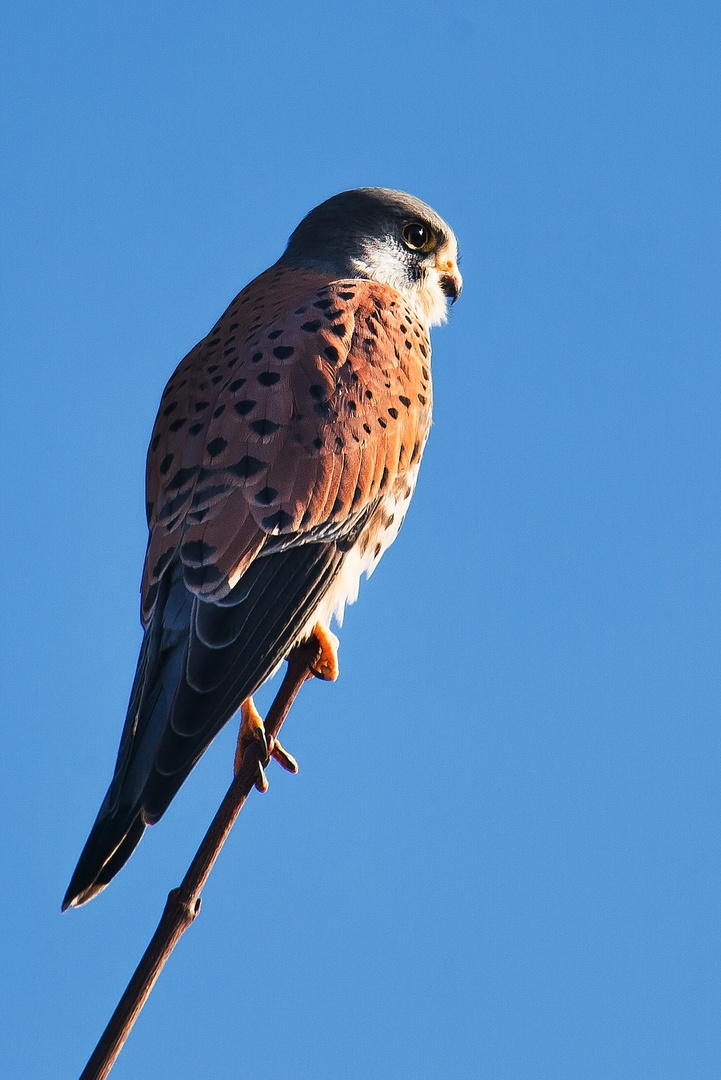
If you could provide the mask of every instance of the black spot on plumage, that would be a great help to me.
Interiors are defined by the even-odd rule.
[[[311,398],[317,401],[324,400],[327,396],[326,388],[321,384],[311,384],[309,391]]]
[[[270,340],[274,340],[281,336],[284,331],[282,329],[276,330],[268,333],[267,338]]]
[[[394,419],[397,419],[398,415],[398,410],[392,407],[391,406],[388,410],[389,415]]]
[[[291,514],[281,509],[272,514],[262,519],[262,526],[267,529],[280,529],[287,528],[293,524],[293,518]]]
[[[295,310],[295,314],[299,315],[301,314],[305,314],[307,311],[307,307],[302,307],[300,308]]]
[[[419,349],[423,357],[426,358],[428,354],[425,346],[423,343],[419,343]]]
[[[279,359],[283,360],[286,359],[292,355],[294,351],[294,348],[290,346],[278,346],[273,349],[273,355]]]
[[[369,400],[373,400],[373,394],[371,390],[370,389],[366,389],[365,393],[365,397]]]
[[[312,321],[307,321],[301,325],[300,329],[307,332],[312,333],[317,332],[320,328],[322,324],[321,320],[310,320]]]
[[[413,448],[410,459],[409,464],[413,464],[416,459],[418,455],[420,446],[418,441],[416,441]]]
[[[192,508],[198,507],[223,494],[230,490],[231,484],[221,484],[219,485],[210,485],[196,491],[193,496],[191,503]]]
[[[333,305],[334,301],[329,298],[320,300],[314,303],[314,307],[320,310],[325,310],[329,308]]]
[[[363,424],[363,429],[368,433],[366,434],[371,434],[371,430],[370,426],[366,423]]]
[[[176,516],[186,502],[188,497],[189,492],[180,492],[179,494],[166,501],[158,516],[158,522],[166,522],[167,520]]]
[[[203,587],[216,584],[223,580],[224,575],[218,568],[212,565],[204,565],[199,567],[184,565],[184,577],[186,584],[192,588],[202,589]]]
[[[197,466],[182,468],[176,471],[167,486],[167,491],[175,491],[180,489],[190,481],[198,470]]]
[[[226,406],[225,404],[221,404],[214,410],[213,415],[214,418],[219,418],[225,410]]]
[[[154,505],[153,501],[146,501],[146,517],[148,522],[152,516]]]
[[[154,453],[159,444],[161,437],[161,433],[157,433],[153,438],[151,444],[151,449]]]
[[[325,318],[330,321],[339,317],[343,315],[343,309],[333,309],[325,312]]]
[[[355,292],[349,291],[347,292],[339,292],[338,297],[343,300],[349,300],[354,298]]]
[[[279,494],[278,490],[268,485],[267,485],[256,493],[255,500],[257,504],[268,506],[272,504]]]
[[[337,363],[339,359],[339,354],[337,349],[333,346],[329,346],[324,349],[324,353],[327,358],[333,363]]]
[[[226,366],[230,369],[231,368],[237,363],[238,358],[239,357],[235,356],[227,362]]]
[[[383,429],[387,428],[387,423],[384,419],[380,418],[378,418],[378,422],[379,424]]]
[[[409,339],[405,339],[405,346],[408,351],[412,348],[412,343]]]
[[[345,325],[341,323],[342,324],[335,324],[331,325],[329,329],[337,336],[342,338],[346,333],[346,329]]]
[[[257,401],[249,399],[235,404],[233,407],[237,414],[242,416],[246,415],[256,407]]]
[[[230,383],[229,390],[234,393],[238,391],[246,382],[246,378],[239,378]]]
[[[400,327],[400,331],[405,334],[407,332],[407,328],[405,324],[401,324]]]
[[[386,485],[389,477],[389,472],[388,467],[384,468],[380,482],[380,487],[381,491]]]
[[[263,357],[263,353],[261,352],[257,352],[253,354],[252,358],[252,362],[257,363],[261,361]]]
[[[151,611],[155,602],[159,588],[159,582],[154,582],[149,588],[143,604],[143,610],[147,613]]]
[[[160,473],[164,475],[168,472],[171,465],[174,457],[174,453],[168,453],[162,460],[160,464],[159,469]]]
[[[274,434],[283,426],[266,418],[252,421],[249,426],[254,432],[260,436],[268,436]]]
[[[239,324],[236,322],[234,322],[230,324],[229,329],[231,331],[237,329]]]
[[[250,479],[264,469],[268,467],[268,463],[250,455],[244,455],[237,463],[225,470],[242,479]]]
[[[331,516],[335,516],[339,514],[343,511],[344,507],[344,500],[339,497],[335,501],[333,507],[331,511]]]
[[[194,407],[196,412],[201,412],[205,410],[209,405],[209,401],[201,401],[196,403]]]
[[[316,437],[312,442],[313,447],[317,449],[321,449],[323,445],[323,441],[320,437]]]
[[[218,436],[209,443],[207,447],[207,451],[211,457],[215,457],[222,453],[228,445],[228,441],[222,437]]]
[[[419,394],[417,395],[418,401],[423,405],[427,404],[426,403],[426,398],[424,395]]]
[[[211,374],[217,370],[220,365],[218,364],[215,364],[208,366],[207,370],[208,374]],[[235,351],[233,350],[229,350],[230,352]]]
[[[178,402],[174,401],[169,404],[163,411],[163,416],[166,417],[170,415],[178,406]]]
[[[181,558],[184,564],[197,567],[202,566],[210,560],[217,550],[215,546],[206,543],[200,539],[188,541],[183,544],[180,549]]]
[[[220,337],[215,337],[209,341],[208,342],[208,346],[211,347],[218,345],[220,341]]]
[[[340,451],[344,449],[344,443],[342,438],[336,435],[335,443],[336,449]]]
[[[188,429],[190,434],[194,436],[200,433],[204,428],[204,423],[195,423]]]
[[[258,383],[264,386],[269,387],[277,384],[281,380],[281,375],[276,372],[269,371],[260,373],[257,377]]]
[[[422,368],[422,375],[425,380],[429,380],[430,376],[428,369],[424,366]]]
[[[207,384],[205,382],[201,382],[198,387],[198,389],[203,390],[205,390]]]
[[[407,408],[409,408],[411,403],[409,398],[403,395],[399,395],[399,401]]]
[[[374,549],[374,557],[377,558],[379,557],[382,551],[382,547],[381,543],[377,543]]]
[[[362,490],[360,486],[356,486],[353,497],[352,504],[354,506],[359,502],[362,496]]]
[[[347,409],[350,413],[355,414],[357,410],[356,402],[352,400],[348,400],[346,404]]]
[[[216,385],[222,381],[223,376],[221,375],[215,375],[211,380],[212,385]]]
[[[160,556],[155,565],[152,571],[152,577],[159,578],[167,567],[171,560],[174,554],[174,549],[171,548]]]
[[[208,513],[208,509],[201,509],[203,510],[191,511],[187,514],[187,519],[189,523],[201,523],[206,517]]]
[[[178,418],[169,425],[169,430],[174,433],[181,429],[187,422],[187,418]]]

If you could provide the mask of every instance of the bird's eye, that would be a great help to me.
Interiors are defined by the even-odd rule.
[[[420,222],[410,222],[403,227],[402,232],[402,236],[405,244],[410,250],[415,251],[428,250],[433,244],[435,238],[432,232],[427,226]]]

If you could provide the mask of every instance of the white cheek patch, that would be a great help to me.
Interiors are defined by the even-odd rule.
[[[351,261],[355,271],[362,276],[379,283],[389,285],[402,295],[422,322],[427,326],[439,325],[448,320],[448,301],[440,285],[440,272],[434,268],[428,268],[417,282],[409,280],[408,269],[401,249],[391,244],[368,244],[363,259],[355,258]]]

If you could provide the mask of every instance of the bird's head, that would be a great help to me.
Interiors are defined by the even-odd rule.
[[[361,188],[340,193],[319,205],[304,218],[293,233],[280,262],[331,273],[340,277],[360,277],[392,286],[410,302],[426,325],[436,325],[446,320],[448,301],[455,302],[462,290],[462,279],[458,267],[457,242],[452,230],[426,203],[406,193],[384,188]]]

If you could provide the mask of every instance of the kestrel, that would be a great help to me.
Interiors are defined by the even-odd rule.
[[[99,893],[126,862],[148,825],[157,822],[209,743],[240,707],[242,716],[240,747],[263,731],[251,697],[297,643],[315,634],[323,645],[320,677],[336,677],[335,639],[328,629],[332,616],[341,624],[345,605],[356,600],[361,574],[369,576],[403,523],[431,423],[430,327],[444,321],[462,286],[453,231],[428,205],[405,193],[380,187],[346,191],[317,206],[295,229],[281,258],[234,299],[211,331],[180,363],[163,393],[148,452],[146,480],[149,536],[141,587],[141,615],[145,631],[113,778],[67,890],[62,909],[81,905]],[[278,746],[274,754],[286,766],[294,764]]]

